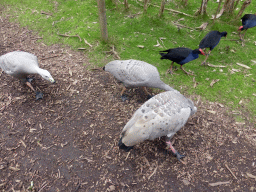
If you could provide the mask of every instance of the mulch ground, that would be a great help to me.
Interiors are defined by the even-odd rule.
[[[227,111],[226,107],[221,104],[202,101],[201,96],[187,96],[195,101],[198,111],[174,137],[174,146],[181,154],[185,154],[184,165],[180,162],[170,153],[166,151],[164,138],[143,142],[128,153],[119,150],[117,145],[121,131],[134,112],[146,101],[146,97],[140,89],[131,89],[127,92],[129,96],[129,101],[123,103],[120,98],[121,87],[110,74],[100,70],[90,71],[90,63],[83,52],[75,51],[65,46],[59,45],[48,46],[38,41],[39,37],[27,28],[23,28],[4,17],[0,17],[0,55],[16,50],[26,51],[37,55],[41,67],[50,71],[57,82],[56,84],[50,84],[37,75],[31,76],[35,79],[31,84],[44,93],[44,99],[36,101],[34,93],[18,80],[11,77],[4,73],[0,73],[0,191],[38,191],[42,192],[71,191],[210,191],[256,191],[256,131],[252,124],[238,124]],[[161,90],[154,90],[155,95]]]

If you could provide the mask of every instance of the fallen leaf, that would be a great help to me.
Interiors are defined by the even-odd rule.
[[[212,80],[212,82],[210,84],[211,87],[220,80],[218,79],[214,80]]]
[[[15,167],[11,167],[10,165],[9,169],[15,171],[19,171],[20,169]]]
[[[34,131],[38,130],[36,129],[32,128],[28,131],[31,133]]]
[[[70,68],[69,67],[69,72],[70,76],[72,76],[72,72]]]
[[[237,122],[234,124],[240,125],[244,125],[246,123],[242,122]]]
[[[108,189],[106,190],[109,191],[114,191],[115,190],[115,186],[114,185],[110,185]]]
[[[247,69],[252,69],[246,65],[239,63],[235,63],[238,65]]]
[[[256,176],[249,173],[246,173],[248,177],[252,178],[256,180]]]
[[[230,181],[225,181],[227,182],[219,182],[213,183],[209,183],[210,186],[216,186],[226,184],[230,184]]]
[[[144,47],[143,45],[137,45],[137,47],[141,48],[145,48]]]
[[[1,183],[0,186],[1,187],[5,185],[6,185],[6,181],[5,183]]]
[[[190,183],[188,180],[184,179],[183,178],[183,182],[185,185],[189,185]]]
[[[206,111],[213,114],[216,114],[216,111],[208,110]]]

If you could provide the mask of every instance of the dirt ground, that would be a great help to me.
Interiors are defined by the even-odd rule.
[[[48,46],[37,41],[39,37],[26,28],[22,28],[17,24],[9,22],[7,18],[0,17],[0,55],[16,50],[26,51],[37,55],[41,67],[50,71],[57,82],[56,84],[50,84],[37,75],[32,76],[36,79],[32,83],[36,88],[44,93],[44,99],[36,101],[34,93],[20,82],[4,73],[0,73],[0,191],[35,191],[46,192],[68,191],[72,192],[81,191],[221,191],[256,191],[256,132],[253,125],[236,123],[223,104],[205,102],[198,96],[188,96],[194,101],[199,110],[174,137],[174,146],[181,154],[185,154],[185,164],[180,163],[172,154],[166,151],[164,138],[148,141],[136,146],[128,153],[119,150],[117,144],[121,130],[139,106],[146,101],[146,97],[140,89],[132,89],[128,91],[129,101],[123,103],[120,98],[121,87],[112,76],[103,71],[89,71],[90,66],[84,53],[59,45]]]

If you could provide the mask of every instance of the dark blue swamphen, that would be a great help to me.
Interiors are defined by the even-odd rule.
[[[225,32],[214,31],[210,31],[201,41],[199,45],[200,50],[201,49],[210,48],[210,50],[206,56],[205,60],[202,63],[202,65],[204,65],[214,47],[216,47],[220,41],[221,37],[225,37],[227,36],[227,32],[223,31]]]
[[[188,75],[193,75],[187,72],[183,69],[182,65],[187,63],[198,58],[199,56],[199,54],[205,55],[205,53],[201,50],[203,49],[197,49],[193,50],[188,48],[180,47],[179,48],[175,48],[162,51],[160,51],[160,55],[163,56],[159,59],[167,59],[172,61],[171,68],[166,71],[166,75],[169,71],[169,73],[173,74],[172,70],[173,64],[175,61],[178,65],[179,63],[181,66],[180,68]]]
[[[242,22],[242,26],[240,26],[238,30],[239,32],[240,39],[243,40],[244,38],[244,36],[248,28],[251,28],[256,26],[256,14],[246,14],[241,18]],[[245,30],[244,34],[243,35],[243,39],[241,36],[241,31],[244,30]]]

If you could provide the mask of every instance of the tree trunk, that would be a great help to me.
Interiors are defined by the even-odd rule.
[[[125,9],[129,9],[128,2],[128,0],[124,0]]]
[[[247,6],[249,6],[251,2],[251,0],[246,0],[243,4],[237,16],[237,18],[242,16],[243,13]]]
[[[148,6],[147,8],[147,6],[148,0],[144,0],[144,13],[148,12],[147,11]]]
[[[159,13],[159,17],[161,17],[163,15],[165,4],[165,0],[162,0],[160,9]]]
[[[182,1],[184,5],[184,6],[188,6],[187,5],[188,0],[182,0]]]
[[[197,15],[205,15],[208,13],[206,12],[208,0],[202,0],[201,6],[199,10],[194,14]]]
[[[230,15],[232,14],[235,8],[235,1],[237,0],[226,0],[224,6],[224,12],[225,12]],[[238,3],[237,1],[236,5],[237,7],[237,3]]]
[[[117,0],[112,0],[112,3],[115,4],[116,7],[118,5]]]
[[[107,24],[106,13],[105,4],[105,0],[97,0],[98,5],[99,17],[100,25],[101,33],[101,37],[104,42],[107,42],[108,38]]]
[[[220,7],[222,2],[222,0],[220,0],[219,3],[217,10],[215,14],[213,22],[215,22],[216,17],[219,11],[220,11]]]

